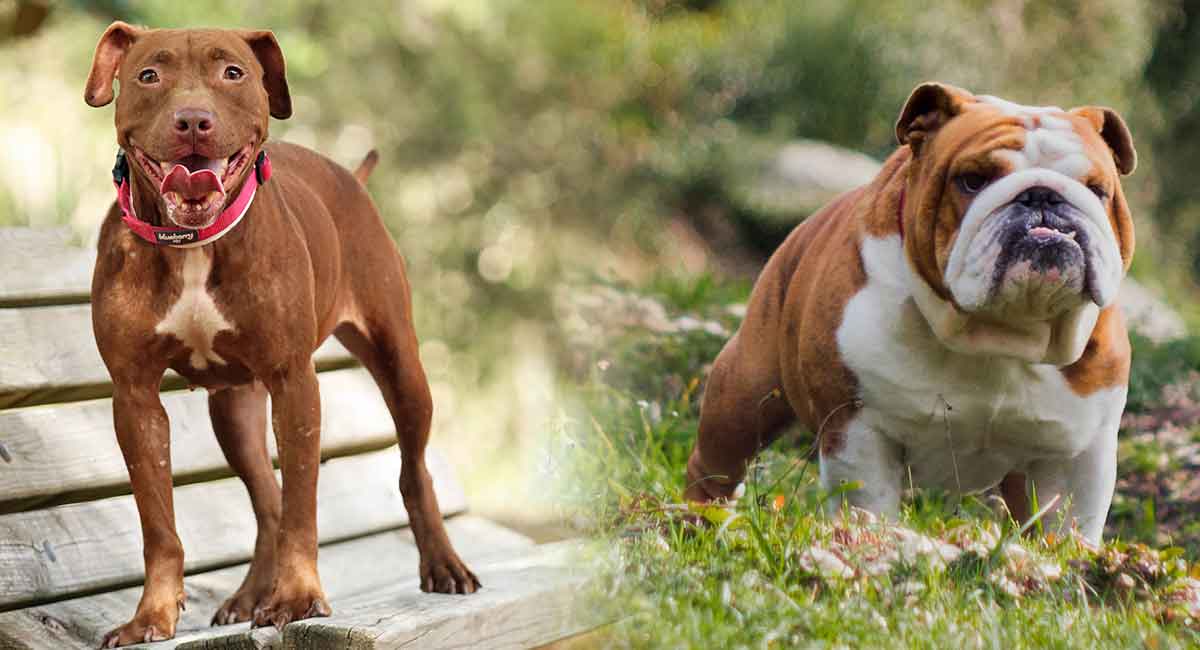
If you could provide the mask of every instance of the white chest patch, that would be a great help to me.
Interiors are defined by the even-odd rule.
[[[977,97],[980,101],[995,107],[1004,113],[1021,119],[1027,131],[1023,150],[1004,150],[997,152],[1014,166],[1013,171],[1035,168],[1051,169],[1071,178],[1082,177],[1092,165],[1086,155],[1083,141],[1075,131],[1071,122],[1062,115],[1066,112],[1057,107],[1036,107],[1019,105],[1000,98],[985,95]]]
[[[966,354],[950,350],[937,339],[912,297],[899,236],[865,239],[861,250],[868,282],[847,304],[837,338],[842,359],[857,377],[864,406],[858,417],[862,423],[900,445],[914,485],[970,492],[996,485],[1006,473],[1036,460],[1073,458],[1103,435],[1114,435],[1125,400],[1125,386],[1101,390],[1085,397],[1074,393],[1057,367],[1013,358]]]
[[[211,268],[211,259],[203,249],[189,249],[184,254],[184,263],[181,270],[182,289],[178,298],[155,328],[156,334],[173,336],[181,341],[191,352],[189,364],[198,371],[207,368],[210,362],[226,364],[213,348],[213,340],[219,332],[232,330],[233,326],[223,315],[207,290],[207,282]]]

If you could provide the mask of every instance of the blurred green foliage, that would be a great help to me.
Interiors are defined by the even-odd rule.
[[[1187,379],[1189,374],[1200,371],[1200,336],[1193,335],[1188,337],[1156,344],[1136,332],[1132,332],[1130,336],[1133,351],[1130,372],[1130,381],[1127,402],[1127,410],[1135,412],[1146,411],[1161,401],[1164,387]]]
[[[922,80],[937,79],[1028,103],[1109,104],[1126,114],[1138,137],[1144,170],[1128,182],[1139,212],[1175,228],[1190,209],[1192,184],[1159,170],[1157,163],[1194,155],[1195,148],[1170,138],[1196,120],[1195,97],[1177,82],[1195,75],[1193,2],[1142,3],[1135,0],[942,0],[920,6],[897,0],[816,0],[806,3],[651,0],[620,2],[541,0],[373,2],[178,3],[114,1],[60,5],[33,39],[58,40],[61,61],[38,63],[81,82],[92,43],[84,35],[99,32],[110,17],[156,26],[233,26],[274,28],[283,44],[296,103],[296,117],[275,127],[278,136],[309,144],[350,165],[373,142],[385,160],[373,187],[414,266],[450,271],[446,294],[477,313],[498,309],[536,318],[546,311],[541,289],[578,265],[635,274],[671,260],[673,244],[661,226],[673,216],[696,220],[705,210],[732,221],[760,252],[772,248],[791,223],[761,227],[762,218],[730,189],[739,172],[795,137],[822,140],[882,157],[894,147],[892,123],[909,90]],[[446,314],[462,342],[477,334],[475,317]],[[8,192],[0,191],[0,204],[15,210]],[[1153,227],[1142,241],[1156,251]]]

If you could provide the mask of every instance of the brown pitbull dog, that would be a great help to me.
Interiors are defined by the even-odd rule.
[[[839,197],[795,229],[767,263],[752,292],[744,322],[716,359],[704,396],[697,440],[688,463],[687,499],[703,501],[734,496],[752,457],[794,421],[818,436],[821,486],[832,492],[845,483],[862,485],[828,504],[835,508],[844,502],[895,518],[905,487],[916,485],[969,493],[999,485],[1016,519],[1027,517],[1026,489],[1033,486],[1042,504],[1061,497],[1052,517],[1060,525],[1075,525],[1092,542],[1100,541],[1115,482],[1117,433],[1129,383],[1130,345],[1115,297],[1134,252],[1134,226],[1120,177],[1133,171],[1137,158],[1126,123],[1112,109],[1027,106],[932,82],[915,88],[895,127],[900,146],[871,183]]]
[[[183,552],[174,524],[168,419],[159,398],[159,382],[168,367],[208,390],[212,426],[228,462],[247,487],[258,524],[253,560],[244,582],[213,616],[214,625],[242,621],[281,627],[290,621],[330,614],[317,571],[316,495],[320,453],[320,401],[312,353],[332,333],[364,364],[376,380],[394,420],[403,461],[399,484],[420,554],[421,590],[472,594],[481,584],[456,554],[446,534],[424,458],[432,412],[431,395],[419,358],[404,263],[362,182],[375,162],[372,154],[355,175],[318,154],[298,146],[267,143],[269,117],[287,118],[292,113],[282,52],[270,31],[147,30],[116,21],[101,35],[85,90],[86,103],[97,108],[114,100],[113,79],[121,81],[115,116],[118,143],[127,155],[126,170],[115,170],[120,196],[103,223],[92,287],[93,325],[98,348],[113,380],[114,428],[126,462],[142,528],[146,578],[134,618],[105,636],[104,647],[171,638],[184,600]],[[283,480],[281,492],[265,443],[268,394]]]

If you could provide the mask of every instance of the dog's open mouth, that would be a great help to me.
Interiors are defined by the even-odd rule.
[[[1049,243],[1054,242],[1060,243],[1068,241],[1072,242],[1076,242],[1076,230],[1059,227],[1055,227],[1040,225],[1029,229],[1027,236],[1041,242]]]
[[[1017,205],[1000,223],[999,241],[1001,245],[993,270],[993,279],[990,292],[993,297],[1000,296],[1005,306],[1021,305],[1023,310],[1043,316],[1052,312],[1059,313],[1063,304],[1081,295],[1091,296],[1089,276],[1088,233],[1082,221],[1065,208],[1059,211],[1043,210],[1029,210]]]
[[[134,159],[153,182],[157,183],[169,219],[179,226],[196,229],[204,228],[216,221],[225,202],[228,187],[241,175],[248,163],[252,147],[248,145],[226,158],[207,158],[197,154],[189,155],[174,161],[157,161],[139,149],[134,148]]]
[[[1042,257],[1047,261],[1065,256],[1082,262],[1082,245],[1086,237],[1086,233],[1079,233],[1079,223],[1071,217],[1050,212],[1041,212],[1022,215],[1012,221],[1009,227],[1010,237],[1008,241],[1013,248],[1024,256]]]

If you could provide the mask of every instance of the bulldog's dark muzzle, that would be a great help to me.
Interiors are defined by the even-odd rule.
[[[1074,288],[1094,299],[1092,273],[1088,258],[1088,232],[1084,226],[1085,214],[1055,190],[1042,186],[1025,189],[995,216],[1005,221],[997,236],[1001,241],[1000,257],[994,269],[993,291],[999,291],[1006,275],[1016,265],[1026,262],[1033,273],[1060,283],[1064,278]]]

